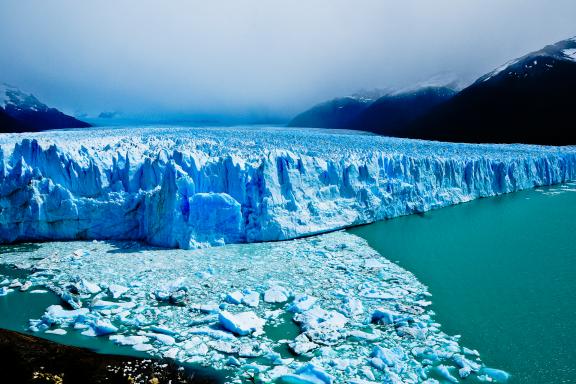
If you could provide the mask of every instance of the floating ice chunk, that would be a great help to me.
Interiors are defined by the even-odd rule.
[[[93,324],[92,329],[93,327],[94,333],[98,336],[105,335],[117,332],[118,328],[112,324],[109,320],[105,319],[99,319]]]
[[[28,281],[27,281],[20,287],[20,291],[23,292],[27,291],[32,285],[32,282]]]
[[[159,301],[181,306],[186,304],[187,297],[188,293],[188,287],[183,284],[185,279],[181,277],[159,289],[154,292],[155,298]]]
[[[328,311],[319,307],[315,307],[303,313],[299,313],[294,316],[294,321],[295,321],[301,324],[302,329],[306,330],[331,329],[342,329],[349,320],[344,315],[336,311]]]
[[[333,383],[333,377],[316,365],[312,363],[308,363],[296,370],[294,374],[285,375],[281,377],[282,382],[293,384],[329,384]]]
[[[134,345],[147,343],[149,340],[149,338],[145,336],[139,335],[123,336],[125,335],[110,335],[109,339],[114,342],[121,345],[128,345],[132,346]]]
[[[189,340],[184,343],[183,347],[186,351],[187,354],[192,355],[198,355],[203,356],[207,354],[209,350],[208,346],[199,337],[195,337],[191,340]]]
[[[259,348],[257,345],[249,344],[241,344],[239,349],[238,352],[238,356],[243,357],[249,358],[252,357],[258,357],[262,354],[259,352]]]
[[[176,348],[172,348],[165,352],[164,351],[163,357],[169,359],[176,359],[178,354],[180,351],[180,349]]]
[[[67,331],[63,329],[59,328],[59,329],[50,330],[46,330],[45,333],[59,335],[63,335],[67,334]]]
[[[254,308],[258,306],[260,301],[260,293],[255,291],[245,291],[241,302],[250,307],[254,307]]]
[[[89,337],[96,337],[97,335],[94,329],[88,326],[85,330],[86,331],[81,332],[82,335]]]
[[[372,381],[376,380],[376,378],[372,370],[369,366],[363,366],[361,369],[362,374],[368,379]]]
[[[213,314],[218,313],[220,312],[220,308],[218,304],[212,303],[208,303],[210,304],[193,304],[192,303],[191,308],[196,309],[204,313]]]
[[[236,358],[232,356],[230,356],[227,361],[226,364],[229,366],[234,366],[238,367],[242,365],[241,364],[240,361]]]
[[[385,292],[371,288],[368,288],[363,290],[358,294],[361,296],[370,299],[389,300],[393,300],[398,298],[398,296]]]
[[[229,303],[234,304],[241,304],[243,300],[244,296],[242,292],[238,290],[228,294],[226,297],[226,301]]]
[[[217,340],[215,341],[210,341],[208,344],[211,348],[219,352],[229,354],[235,353],[239,350],[238,349],[237,345],[234,344],[226,341],[221,340]]]
[[[132,346],[133,349],[137,351],[141,351],[144,352],[149,351],[154,349],[154,347],[152,345],[144,343],[140,344],[136,344]]]
[[[480,364],[470,360],[459,354],[454,354],[452,358],[456,365],[460,368],[469,368],[469,370],[474,371],[476,372],[480,370],[481,366]]]
[[[396,367],[401,360],[403,358],[404,354],[400,348],[395,347],[391,349],[377,345],[374,348],[371,355],[374,358],[383,362],[386,366],[391,367]],[[383,370],[385,367],[376,367]]]
[[[175,341],[174,337],[160,333],[148,332],[143,334],[143,335],[151,338],[156,340],[161,343],[167,345],[172,345],[176,342]]]
[[[261,319],[253,312],[244,312],[236,314],[233,314],[227,311],[222,311],[219,315],[219,322],[224,328],[236,334],[243,336],[261,330],[265,324],[265,320]]]
[[[282,365],[283,363],[281,355],[279,353],[272,351],[271,351],[264,356],[264,357],[270,361],[273,365]]]
[[[301,355],[319,347],[317,343],[311,342],[307,335],[303,333],[296,337],[294,341],[292,341],[289,345],[293,352],[299,355]]]
[[[130,289],[127,287],[115,284],[111,284],[108,288],[108,290],[110,294],[114,299],[118,299],[119,298]]]
[[[0,297],[3,296],[5,296],[10,293],[14,291],[14,290],[7,287],[8,286],[4,286],[0,288]]]
[[[128,309],[134,308],[137,305],[133,302],[115,302],[97,299],[93,303],[92,301],[91,308],[92,308],[96,310],[102,310],[119,308]]]
[[[48,290],[38,289],[37,290],[33,290],[28,293],[35,294],[43,294],[48,293]]]
[[[208,327],[199,327],[197,328],[191,328],[187,331],[191,334],[201,335],[205,335],[214,339],[219,340],[231,340],[235,339],[235,336],[228,332]]]
[[[91,282],[87,280],[83,279],[82,281],[81,279],[81,285],[84,291],[85,290],[87,292],[91,294],[95,294],[101,291],[101,289],[98,284]]]
[[[441,364],[436,367],[436,371],[438,372],[439,376],[446,380],[454,383],[458,383],[458,379],[451,374],[448,367],[444,365]]]
[[[350,297],[346,297],[344,300],[344,309],[347,315],[352,317],[360,315],[364,313],[364,309],[363,305],[361,301],[355,298]]]
[[[304,312],[308,310],[315,304],[317,300],[315,297],[307,295],[297,295],[292,303],[289,304],[288,309],[290,312],[300,313]]]
[[[69,304],[72,308],[77,309],[82,307],[82,302],[78,296],[73,295],[69,292],[62,292],[60,296],[63,301]]]
[[[398,314],[387,309],[383,308],[378,308],[373,311],[372,316],[372,322],[381,322],[389,325],[394,323],[396,318],[398,317]]]
[[[502,370],[492,368],[484,367],[486,368],[482,368],[481,373],[488,376],[489,377],[497,382],[501,383],[505,382],[510,378],[510,374]]]
[[[90,252],[86,250],[82,249],[78,249],[73,252],[73,255],[77,257],[81,257],[90,255]]]
[[[90,311],[86,308],[82,308],[71,310],[65,310],[62,306],[58,305],[52,305],[47,308],[45,313],[42,318],[46,322],[50,324],[53,323],[57,323],[62,320],[72,320],[82,315],[87,315]]]
[[[464,354],[473,356],[478,357],[480,356],[479,352],[477,350],[473,350],[466,347],[463,347],[462,350]]]
[[[264,294],[264,301],[268,303],[282,303],[287,301],[289,295],[286,289],[282,287],[278,286],[274,286],[266,290]]]
[[[153,332],[160,333],[168,335],[173,336],[178,334],[179,333],[169,328],[162,326],[154,325],[149,327]]]
[[[460,377],[463,378],[467,378],[472,372],[472,370],[468,367],[463,367],[458,370],[458,372]]]
[[[369,333],[357,330],[353,330],[348,333],[349,337],[366,340],[370,341],[374,341],[380,338],[379,334]]]

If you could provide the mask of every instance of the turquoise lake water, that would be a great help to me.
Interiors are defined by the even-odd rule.
[[[448,334],[462,334],[461,344],[479,350],[486,365],[506,370],[513,375],[509,383],[535,384],[558,383],[576,383],[576,188],[566,185],[557,187],[533,190],[480,200],[419,215],[408,216],[351,229],[350,232],[363,237],[380,253],[413,273],[425,284],[429,286],[437,319]]]

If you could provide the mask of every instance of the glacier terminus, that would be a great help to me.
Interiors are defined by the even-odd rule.
[[[216,245],[292,239],[469,201],[473,199],[576,179],[576,148],[520,145],[492,145],[458,144],[398,139],[334,131],[306,129],[237,127],[233,128],[108,128],[5,135],[0,138],[0,242],[48,240],[137,240],[158,246],[190,249]]]

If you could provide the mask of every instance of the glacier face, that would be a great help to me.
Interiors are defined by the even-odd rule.
[[[517,145],[468,145],[397,139],[327,130],[241,127],[231,128],[144,127],[140,128],[95,129],[27,134],[0,135],[0,241],[91,239],[140,240],[157,246],[188,248],[235,243],[288,239],[423,211],[484,197],[576,179],[576,148]]]

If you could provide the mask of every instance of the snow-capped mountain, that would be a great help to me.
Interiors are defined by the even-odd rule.
[[[505,64],[491,72],[479,78],[475,83],[480,83],[496,79],[515,78],[519,79],[537,76],[554,70],[557,65],[562,62],[569,61],[576,62],[576,37],[574,37],[545,47],[541,50],[530,53],[520,58],[511,61]]]
[[[553,44],[511,61],[480,78],[449,101],[441,105],[415,123],[401,136],[406,137],[450,141],[510,143],[514,142],[557,145],[576,144],[576,132],[574,128],[574,110],[576,82],[576,37]]]
[[[54,108],[52,108],[41,102],[33,94],[28,94],[13,86],[4,83],[0,83],[0,132],[13,132],[36,131],[51,129],[66,128],[89,127],[90,124],[83,122],[65,114]]]

